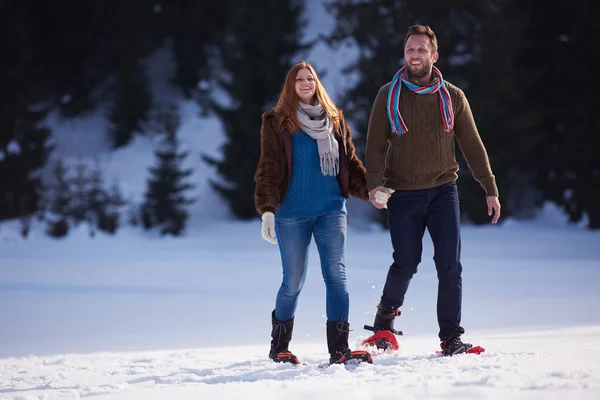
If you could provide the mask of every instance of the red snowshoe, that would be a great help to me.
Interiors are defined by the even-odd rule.
[[[363,341],[362,344],[364,346],[373,346],[378,349],[385,350],[399,350],[399,345],[397,340],[395,336],[391,331],[387,330],[381,330]]]

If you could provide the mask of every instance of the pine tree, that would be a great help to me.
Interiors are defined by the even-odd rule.
[[[563,209],[571,221],[577,222],[586,216],[589,229],[600,229],[600,162],[595,137],[600,127],[600,117],[595,90],[590,90],[590,77],[594,76],[600,65],[597,59],[589,57],[589,43],[600,41],[600,27],[597,22],[597,3],[581,0],[558,3],[542,15],[537,12],[545,4],[540,0],[510,1],[512,14],[526,15],[527,19],[520,33],[518,52],[515,58],[518,68],[515,76],[523,97],[521,111],[512,118],[517,122],[524,139],[518,148],[527,155],[525,167],[535,174],[536,183],[546,199],[553,202]]]
[[[106,84],[114,75],[119,44],[127,40],[134,43],[128,50],[134,50],[136,59],[148,54],[160,41],[149,39],[149,28],[153,27],[151,19],[156,13],[146,1],[133,0],[114,7],[107,6],[105,2],[68,0],[57,3],[24,0],[0,2],[0,53],[4,56],[0,67],[0,167],[0,220],[34,214],[40,207],[41,180],[35,174],[44,167],[52,148],[48,144],[50,130],[42,124],[49,111],[59,111],[63,117],[72,117],[93,109],[106,92]]]
[[[146,60],[162,43],[163,36],[159,29],[161,14],[155,4],[143,1],[134,0],[123,2],[117,7],[107,7],[101,3],[95,4],[92,16],[98,18],[103,17],[97,28],[101,31],[100,37],[94,47],[103,52],[102,66],[107,70],[106,79],[101,82],[107,90],[106,96],[109,100],[107,118],[109,122],[108,133],[110,141],[115,149],[127,145],[136,133],[144,133],[143,123],[147,121],[153,99],[147,72],[148,68]]]
[[[45,116],[45,112],[21,111],[18,117],[11,121],[12,115],[0,122],[0,164],[0,216],[0,220],[31,215],[39,209],[40,193],[44,190],[42,181],[39,174],[52,151],[52,147],[48,142],[51,131],[40,122]],[[10,108],[4,110],[10,113]]]
[[[72,191],[72,179],[68,173],[68,169],[62,161],[58,160],[55,164],[52,172],[53,182],[47,195],[48,196],[47,227],[46,231],[48,235],[57,238],[65,237],[68,234],[70,227],[69,221],[72,216]]]
[[[209,81],[211,74],[211,61],[214,57],[215,48],[222,42],[222,33],[225,27],[231,0],[222,0],[213,2],[201,1],[169,2],[162,3],[161,18],[165,25],[165,36],[171,38],[173,58],[176,64],[176,69],[173,84],[180,88],[185,97],[191,98],[198,94],[198,84],[202,81]]]
[[[95,236],[97,229],[110,234],[114,234],[120,226],[120,209],[124,202],[117,185],[113,185],[110,190],[105,189],[104,180],[100,166],[97,163],[90,175],[90,179],[89,189],[87,192],[87,218],[90,231],[90,236]]]
[[[213,102],[213,108],[222,123],[227,140],[221,149],[222,159],[205,156],[204,160],[210,165],[215,166],[221,181],[211,181],[212,185],[227,202],[234,215],[241,219],[256,218],[254,203],[254,174],[260,153],[260,135],[261,115],[268,107],[273,106],[286,74],[300,51],[306,48],[300,43],[301,31],[304,24],[301,20],[304,2],[297,0],[239,0],[231,10],[224,42],[221,48],[222,72],[218,80],[218,85],[230,98],[227,104]]]
[[[141,217],[143,225],[147,230],[158,227],[162,235],[169,235],[177,236],[181,234],[185,228],[189,216],[185,206],[194,203],[193,199],[186,197],[186,193],[195,186],[184,181],[193,173],[192,169],[182,169],[182,164],[189,153],[179,151],[179,142],[177,136],[180,121],[177,111],[174,107],[170,106],[160,111],[158,119],[164,130],[164,138],[156,153],[157,165],[150,169],[151,176],[148,181],[145,196],[145,200],[141,207]]]
[[[128,224],[134,227],[138,227],[141,223],[140,218],[141,218],[140,213],[140,208],[139,204],[137,204],[133,198],[130,198],[124,201],[127,206],[126,215],[126,219]]]
[[[89,209],[88,198],[89,184],[90,184],[86,165],[80,160],[75,166],[75,174],[72,181],[71,217],[75,225],[87,221]]]
[[[20,232],[22,237],[25,238],[27,237],[30,231],[31,227],[31,221],[32,217],[30,215],[21,218],[21,228]]]
[[[141,62],[127,58],[123,60],[116,77],[113,87],[114,94],[112,103],[109,109],[108,118],[111,124],[109,127],[109,132],[112,144],[114,148],[118,148],[127,145],[132,139],[135,133],[143,131],[142,123],[146,121],[152,104],[152,96],[150,92],[147,78],[145,68]]]
[[[100,230],[110,233],[115,233],[120,225],[120,217],[122,208],[127,205],[127,203],[121,192],[119,184],[115,181],[108,190],[108,201],[106,209],[105,217],[99,227]]]
[[[0,1],[0,53],[3,57],[0,66],[0,186],[0,220],[31,215],[40,209],[41,182],[34,174],[44,166],[51,149],[46,142],[50,132],[42,123],[50,110],[65,118],[80,116],[108,102],[109,135],[115,148],[127,144],[137,131],[142,133],[152,102],[145,61],[154,51],[171,42],[177,72],[174,81],[187,97],[196,96],[198,81],[209,79],[211,59],[227,17],[228,1],[209,2],[199,1],[149,2],[145,0],[129,0],[118,4],[102,1],[63,0],[59,2],[41,2],[32,0]]]

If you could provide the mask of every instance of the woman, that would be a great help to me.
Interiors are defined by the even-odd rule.
[[[275,309],[272,313],[272,338],[269,356],[275,362],[299,363],[298,358],[288,350],[288,345],[291,340],[297,301],[306,277],[308,248],[314,235],[319,253],[322,273],[326,286],[327,340],[331,363],[343,363],[350,359],[372,362],[370,354],[365,351],[351,351],[348,346],[349,326],[348,322],[349,302],[345,273],[346,217],[346,200],[350,194],[363,200],[368,200],[365,177],[365,169],[356,155],[349,128],[342,114],[325,91],[314,69],[309,63],[302,61],[291,68],[286,77],[276,106],[262,115],[261,142],[261,154],[255,175],[256,188],[255,199],[257,212],[262,216],[262,234],[264,239],[279,246],[283,270],[283,280],[277,295]]]

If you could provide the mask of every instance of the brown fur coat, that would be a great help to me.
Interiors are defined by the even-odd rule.
[[[255,204],[257,212],[261,215],[268,211],[276,213],[287,191],[291,174],[292,146],[291,133],[284,130],[279,123],[279,115],[272,109],[262,114],[261,141],[261,153],[255,174]],[[340,159],[339,172],[337,177],[343,197],[348,198],[349,194],[366,201],[368,200],[368,194],[365,176],[366,171],[362,163],[355,153],[355,149],[349,127],[342,115],[340,132],[334,133],[340,148]]]

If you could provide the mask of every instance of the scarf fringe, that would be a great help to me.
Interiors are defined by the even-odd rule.
[[[322,154],[320,157],[320,164],[321,170],[324,175],[337,176],[339,169],[339,157],[331,157],[327,154]]]
[[[323,175],[337,176],[339,169],[339,147],[333,131],[333,125],[320,104],[308,105],[300,103],[297,114],[300,127],[311,137],[316,140],[320,161],[320,165]]]

